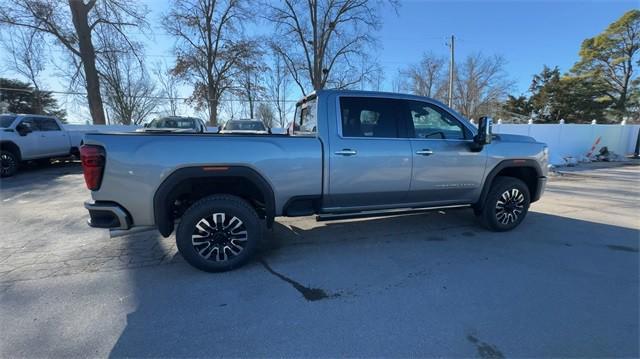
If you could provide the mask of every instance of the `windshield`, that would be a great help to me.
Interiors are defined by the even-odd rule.
[[[13,116],[4,115],[0,116],[0,128],[8,128],[12,124],[16,117],[17,116]]]
[[[195,128],[195,120],[190,118],[160,118],[153,121],[149,123],[148,128],[169,128],[186,129],[190,129]]]
[[[266,131],[265,127],[263,123],[259,121],[228,121],[225,125],[224,130],[240,130],[261,131]]]

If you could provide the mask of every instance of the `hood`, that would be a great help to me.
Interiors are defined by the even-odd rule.
[[[499,141],[506,142],[510,142],[531,143],[536,143],[537,141],[533,138],[529,136],[510,134],[494,134],[494,139]]]

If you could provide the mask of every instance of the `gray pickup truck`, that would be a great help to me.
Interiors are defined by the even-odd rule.
[[[121,231],[155,228],[165,237],[170,236],[177,224],[176,236],[177,248],[188,263],[204,271],[221,271],[233,269],[247,262],[255,251],[265,228],[270,228],[277,216],[305,216],[317,214],[319,220],[457,207],[471,207],[486,227],[495,231],[506,231],[518,226],[526,216],[530,203],[539,199],[545,188],[548,156],[546,145],[526,136],[492,135],[490,118],[480,118],[478,129],[454,111],[432,99],[408,95],[374,92],[323,90],[305,97],[296,104],[295,117],[286,135],[233,134],[133,133],[86,134],[81,154],[85,180],[93,198],[84,205],[90,212],[90,226]]]

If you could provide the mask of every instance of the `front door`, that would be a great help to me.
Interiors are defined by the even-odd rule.
[[[377,206],[388,206],[406,202],[411,179],[412,162],[410,141],[406,137],[406,126],[402,123],[401,113],[402,101],[393,99],[341,96],[339,100],[339,114],[338,135],[331,142],[328,150],[329,160],[329,207],[336,209],[343,208],[368,207],[373,210]]]
[[[40,139],[41,133],[36,122],[34,118],[23,118],[17,126],[24,124],[28,126],[32,131],[23,136],[19,135],[16,139],[20,148],[21,154],[21,158],[25,160],[37,158],[40,153]]]
[[[486,149],[479,152],[472,152],[470,146],[472,133],[452,115],[438,105],[419,101],[408,101],[408,105],[412,119],[409,128],[413,158],[413,170],[411,187],[409,196],[412,202],[423,202],[429,205],[464,204],[470,203],[476,199],[481,187],[487,159]]]

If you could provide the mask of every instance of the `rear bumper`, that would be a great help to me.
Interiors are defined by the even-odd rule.
[[[104,202],[100,201],[96,202],[92,201],[86,201],[84,204],[85,208],[89,211],[90,217],[88,221],[89,226],[97,228],[102,228],[126,230],[132,227],[132,221],[131,217],[125,209],[116,203],[112,202]]]
[[[547,181],[547,177],[543,176],[538,178],[538,180],[536,188],[536,192],[532,194],[531,202],[534,202],[540,199],[545,189]]]

